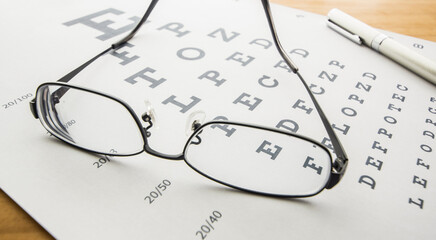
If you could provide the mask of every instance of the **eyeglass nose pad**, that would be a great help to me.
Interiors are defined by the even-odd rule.
[[[151,121],[152,124],[157,127],[156,113],[155,112],[153,107],[152,106],[151,102],[150,102],[147,100],[144,101],[145,105],[145,111],[143,115],[142,114],[142,119],[147,122]]]
[[[201,111],[196,111],[190,114],[188,117],[185,129],[186,130],[185,132],[187,136],[190,136],[197,128],[203,124],[206,116],[205,112],[200,110]]]

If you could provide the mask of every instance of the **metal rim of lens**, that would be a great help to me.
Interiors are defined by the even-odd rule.
[[[183,152],[185,162],[188,166],[201,175],[211,180],[229,187],[243,191],[261,195],[277,197],[288,198],[301,198],[314,196],[318,194],[324,190],[328,184],[331,178],[332,174],[332,156],[330,152],[326,147],[314,140],[308,137],[280,130],[257,125],[254,125],[237,122],[229,121],[211,121],[204,124],[193,133],[191,135],[185,145]],[[214,124],[237,125],[235,126],[249,127],[257,129],[265,130],[283,134],[305,140],[310,142],[318,146],[325,151],[328,155],[330,159],[330,168],[328,174],[328,178],[325,184],[319,190],[312,194],[302,195],[278,194],[271,193],[252,190],[237,186],[220,180],[210,176],[206,174],[199,170],[191,164],[189,162],[186,157],[186,153],[189,147],[191,140],[204,128],[210,125],[214,125]]]
[[[38,99],[39,91],[44,87],[50,86],[54,86],[67,87],[72,89],[79,90],[105,97],[115,101],[123,106],[128,111],[135,121],[137,127],[141,134],[143,141],[143,145],[142,150],[133,153],[127,154],[110,153],[97,151],[76,145],[70,142],[68,142],[61,137],[55,132],[49,128],[41,117],[39,119],[44,128],[54,136],[60,140],[66,143],[83,150],[98,154],[113,156],[130,156],[137,155],[145,151],[145,147],[147,143],[147,140],[145,136],[145,132],[139,119],[131,107],[126,103],[122,100],[111,95],[94,90],[74,85],[64,83],[60,82],[47,82],[39,85],[36,91],[37,101],[35,102],[39,103],[40,99]],[[39,104],[37,104],[37,109],[39,115],[41,111]]]

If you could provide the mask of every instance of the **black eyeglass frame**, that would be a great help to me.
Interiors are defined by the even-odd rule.
[[[297,198],[314,196],[320,192],[325,188],[329,189],[332,178],[332,164],[329,170],[329,178],[326,183],[318,192],[308,195],[288,195],[267,193],[243,188],[220,180],[206,174],[195,167],[185,158],[185,154],[189,146],[201,132],[205,127],[213,125],[228,125],[245,127],[278,133],[307,141],[323,149],[328,155],[332,163],[332,157],[329,150],[327,148],[311,138],[301,135],[263,126],[231,121],[210,121],[197,126],[185,144],[182,153],[177,155],[169,155],[156,151],[149,146],[148,141],[148,136],[147,131],[151,126],[144,127],[140,119],[133,109],[123,100],[111,95],[95,90],[70,84],[59,82],[48,82],[40,85],[36,91],[38,94],[40,90],[48,86],[55,86],[60,88],[58,89],[74,89],[98,95],[114,101],[123,106],[129,113],[134,120],[141,134],[143,142],[143,147],[141,151],[128,154],[111,153],[96,151],[67,141],[55,130],[47,127],[42,123],[45,129],[58,139],[66,143],[85,151],[97,154],[112,156],[119,156],[121,157],[137,155],[145,152],[151,155],[169,160],[182,160],[195,171],[205,177],[218,183],[240,190],[257,194],[279,197],[290,197]],[[39,118],[41,106],[38,106],[38,101],[37,99],[35,105],[31,105],[32,112],[35,118]],[[142,121],[150,123],[150,120],[144,119],[145,115]]]
[[[341,180],[346,170],[348,163],[348,158],[341,144],[322,109],[305,81],[298,71],[298,68],[287,55],[280,42],[276,31],[268,0],[260,0],[264,8],[270,30],[276,47],[279,53],[293,73],[297,75],[307,91],[318,113],[332,143],[336,157],[331,166],[329,179],[324,187],[318,192],[307,196],[283,195],[272,194],[254,191],[238,187],[215,179],[199,171],[188,163],[184,156],[185,151],[191,140],[200,130],[206,126],[213,124],[231,124],[276,132],[303,139],[319,146],[327,152],[332,161],[331,152],[323,145],[307,137],[275,129],[260,126],[228,121],[211,121],[197,127],[189,139],[185,146],[182,154],[178,155],[170,155],[161,153],[154,150],[148,145],[146,129],[142,125],[137,115],[129,105],[120,99],[110,95],[94,90],[72,85],[67,83],[90,64],[100,57],[108,53],[112,50],[114,51],[125,45],[136,33],[147,19],[159,0],[152,0],[143,17],[132,31],[125,37],[108,48],[69,73],[54,83],[43,83],[38,87],[37,92],[42,86],[53,85],[61,86],[56,94],[59,99],[68,91],[68,87],[92,93],[109,98],[123,105],[133,117],[141,132],[144,143],[144,149],[137,153],[122,155],[124,154],[108,154],[115,156],[130,156],[139,154],[145,151],[154,156],[171,160],[184,160],[194,170],[204,176],[214,181],[233,188],[249,192],[277,197],[308,197],[316,195],[324,189],[331,189]],[[30,107],[34,117],[39,119],[36,98],[30,100]],[[75,145],[74,146],[93,153],[108,155],[107,153],[98,152]],[[152,126],[152,122],[143,118],[143,120],[149,122]],[[65,141],[54,134],[60,140]],[[49,132],[54,133],[48,129]]]

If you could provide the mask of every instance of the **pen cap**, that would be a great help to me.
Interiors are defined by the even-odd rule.
[[[368,25],[339,10],[335,8],[329,11],[328,16],[329,20],[352,34],[358,35],[366,45],[371,47],[372,42],[380,33]]]

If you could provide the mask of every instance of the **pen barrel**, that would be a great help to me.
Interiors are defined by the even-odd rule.
[[[433,61],[425,57],[402,45],[394,40],[390,38],[385,38],[379,47],[379,52],[388,57],[412,71],[436,85],[436,62]]]

